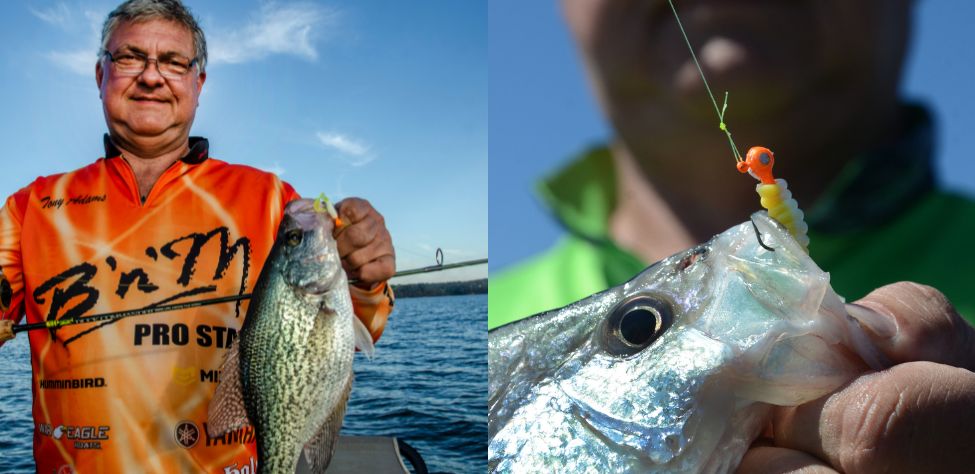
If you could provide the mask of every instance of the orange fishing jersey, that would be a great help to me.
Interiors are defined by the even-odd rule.
[[[0,267],[14,290],[13,304],[2,318],[18,320],[25,314],[29,323],[249,293],[272,247],[285,204],[299,196],[291,187],[270,173],[209,158],[206,140],[193,138],[190,153],[167,169],[142,202],[132,169],[108,142],[106,158],[73,172],[40,178],[10,197],[0,213]],[[171,312],[29,332],[33,378],[34,454],[38,472],[244,472],[256,466],[254,430],[247,426],[217,438],[209,435],[206,424],[208,404],[218,383],[223,355],[236,338],[246,313],[247,302],[233,302]],[[385,283],[369,292],[351,288],[356,312],[376,338],[381,334],[394,299]]]

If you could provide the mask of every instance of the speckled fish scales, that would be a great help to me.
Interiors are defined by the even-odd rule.
[[[236,344],[230,349],[221,371],[221,382],[210,405],[208,426],[212,437],[249,424],[255,427],[258,450],[258,471],[264,473],[294,473],[300,456],[304,455],[313,472],[324,472],[329,462],[344,414],[353,379],[352,365],[356,342],[371,352],[371,340],[354,314],[345,276],[332,234],[333,224],[310,200],[299,200],[288,204],[274,245],[256,284],[245,321]]]
[[[783,227],[763,213],[756,213],[751,220],[728,230],[704,244],[654,264],[628,282],[565,307],[494,329],[489,335],[489,471],[509,473],[564,472],[581,473],[732,472],[769,417],[771,405],[797,405],[825,395],[869,367],[883,366],[881,356],[829,285],[829,275],[820,270]]]

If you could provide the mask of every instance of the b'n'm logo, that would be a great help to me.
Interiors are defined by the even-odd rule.
[[[179,385],[186,386],[191,384],[195,381],[195,377],[197,370],[194,366],[184,368],[174,367],[173,370],[173,374],[174,382]]]
[[[175,440],[181,447],[189,449],[196,445],[200,437],[200,429],[191,421],[185,421],[185,420],[178,423],[174,431]]]

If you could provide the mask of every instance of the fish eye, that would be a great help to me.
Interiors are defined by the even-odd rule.
[[[303,236],[303,232],[299,229],[293,229],[288,231],[285,236],[287,245],[294,247],[298,246],[302,242]]]
[[[670,303],[660,298],[644,295],[639,295],[625,301],[614,309],[606,321],[603,332],[603,343],[608,352],[620,356],[626,356],[636,354],[652,344],[656,340],[669,328],[673,321],[673,310]]]

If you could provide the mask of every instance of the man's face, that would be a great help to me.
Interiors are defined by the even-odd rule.
[[[745,143],[767,143],[768,138],[793,143],[800,133],[816,133],[809,129],[843,121],[842,114],[875,106],[876,101],[894,100],[909,29],[911,0],[683,0],[674,2],[720,108],[726,91],[730,92],[726,122]],[[626,142],[639,142],[641,134],[657,133],[681,139],[685,147],[688,133],[711,138],[720,146],[724,136],[717,130],[718,118],[666,0],[563,0],[566,17],[586,60],[591,77],[605,110]],[[662,137],[653,137],[658,149]]]
[[[198,73],[198,66],[194,66],[182,77],[164,77],[159,71],[156,62],[151,60],[143,72],[137,75],[119,73],[108,58],[99,61],[95,69],[107,124],[113,136],[124,145],[149,149],[168,148],[168,144],[180,144],[185,142],[194,118],[205,75]],[[191,31],[181,25],[170,21],[152,20],[138,23],[122,23],[111,36],[107,46],[108,52],[117,57],[124,54],[162,58],[180,57],[192,60],[196,55]]]

